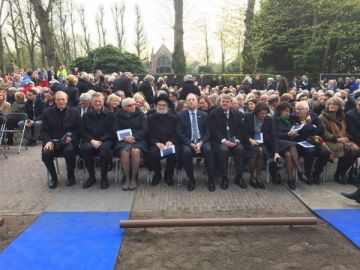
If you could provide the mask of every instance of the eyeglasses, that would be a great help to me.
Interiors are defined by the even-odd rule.
[[[136,105],[134,104],[130,104],[126,105],[126,107],[131,107]]]

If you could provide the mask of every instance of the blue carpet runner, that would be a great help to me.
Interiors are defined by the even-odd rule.
[[[0,270],[47,269],[53,270],[62,269],[70,270],[75,269],[114,269],[124,233],[124,230],[119,228],[119,224],[120,220],[128,220],[130,212],[43,212],[34,223],[11,244],[6,248],[0,256]]]
[[[312,209],[316,214],[334,227],[344,235],[360,249],[360,209]]]

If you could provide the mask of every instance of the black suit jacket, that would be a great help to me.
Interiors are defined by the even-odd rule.
[[[154,104],[154,94],[151,86],[149,82],[145,81],[140,85],[139,90],[141,92],[142,92],[146,100],[149,104],[150,105]]]
[[[346,113],[347,132],[350,139],[352,141],[360,146],[360,113],[358,113],[356,108],[354,108]]]
[[[171,141],[173,144],[177,144],[176,127],[176,121],[177,119],[175,114],[169,113],[165,115],[162,115],[155,112],[149,116],[148,115],[149,137],[150,145],[154,145],[157,143],[164,143],[164,145],[167,141]]]
[[[195,86],[193,81],[188,81],[184,82],[181,90],[179,96],[179,100],[186,100],[187,95],[191,93],[196,94],[194,95],[200,96],[201,94],[200,90],[196,85]]]
[[[191,140],[192,135],[191,122],[189,112],[189,110],[185,110],[178,113],[176,130],[179,141],[182,144],[190,145],[192,143]],[[210,134],[208,120],[208,114],[202,111],[198,110],[197,111],[197,118],[200,140],[200,141],[205,142],[204,143],[209,141],[210,139]]]
[[[113,128],[115,119],[114,114],[110,112],[105,108],[102,112],[96,113],[95,111],[89,110],[84,114],[82,118],[83,130],[83,135],[82,142],[89,142],[93,139],[98,140],[103,142],[108,141],[115,141],[115,137],[113,132]]]
[[[227,128],[227,120],[229,124],[229,135],[242,142],[243,132],[243,122],[242,124],[243,115],[241,112],[234,110],[229,110],[229,119],[226,118],[224,111],[220,108],[216,108],[210,112],[209,116],[209,120],[210,130],[212,138],[212,142],[216,144],[221,144],[222,139],[227,139],[228,135]]]
[[[55,139],[62,139],[66,133],[71,132],[72,143],[76,145],[79,144],[82,127],[81,119],[76,109],[68,106],[66,108],[65,116],[63,121],[60,120],[58,112],[56,107],[51,107],[45,110],[43,114],[42,124],[40,132],[40,136],[42,139],[44,145],[49,142]]]
[[[264,144],[270,153],[270,155],[272,155],[279,152],[279,149],[277,139],[274,132],[273,125],[273,121],[271,117],[270,116],[266,116],[263,123],[261,131],[262,131],[263,135]],[[255,132],[254,113],[252,112],[250,113],[246,113],[244,116],[244,144],[250,144],[249,139],[250,138],[254,138]]]
[[[115,80],[113,86],[114,90],[114,94],[115,93],[120,90],[124,91],[126,97],[131,97],[133,96],[132,87],[132,80],[125,76],[121,76],[121,77]]]

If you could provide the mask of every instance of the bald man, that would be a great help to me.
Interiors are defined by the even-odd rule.
[[[51,177],[48,184],[49,188],[53,189],[57,187],[57,176],[53,161],[55,156],[62,156],[65,158],[67,169],[67,186],[75,185],[76,181],[74,172],[76,159],[76,152],[79,144],[81,131],[81,119],[78,111],[74,108],[67,106],[68,98],[67,94],[61,90],[55,93],[55,102],[56,106],[50,108],[44,111],[43,116],[43,120],[40,135],[43,141],[42,159],[49,172]]]

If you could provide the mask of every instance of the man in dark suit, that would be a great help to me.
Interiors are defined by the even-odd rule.
[[[81,93],[79,100],[79,104],[76,109],[78,111],[81,118],[85,115],[86,112],[91,110],[91,95],[88,93],[83,93],[82,95]]]
[[[114,81],[113,86],[114,93],[121,90],[124,91],[126,97],[131,97],[133,96],[132,87],[132,83],[133,77],[132,73],[128,72],[125,72],[122,76]]]
[[[164,93],[155,99],[155,103],[156,107],[155,112],[148,117],[149,133],[149,142],[148,165],[150,170],[154,171],[155,174],[152,180],[151,185],[157,185],[162,179],[160,159],[166,158],[166,166],[164,174],[164,181],[169,185],[173,185],[173,180],[174,170],[176,163],[176,154],[178,151],[177,147],[176,124],[176,115],[170,112],[171,102],[167,96]],[[160,151],[164,150],[173,146],[175,147],[175,152],[164,157],[161,157]]]
[[[67,105],[68,98],[66,93],[62,91],[58,91],[55,95],[55,101],[56,105],[55,107],[51,107],[44,111],[43,116],[43,120],[40,132],[40,136],[43,141],[42,159],[50,174],[51,178],[48,184],[51,189],[56,188],[57,184],[57,176],[53,161],[55,156],[61,155],[65,158],[67,169],[67,178],[68,176],[67,185],[69,186],[74,185],[76,181],[74,173],[76,158],[76,150],[78,146],[81,132],[81,119],[76,109],[68,106]]]
[[[104,98],[103,93],[97,92],[92,95],[91,104],[93,109],[87,112],[82,118],[83,128],[83,137],[81,147],[81,155],[84,160],[89,176],[88,180],[84,183],[83,188],[89,188],[96,182],[94,166],[94,159],[97,154],[100,158],[101,176],[100,189],[106,189],[109,185],[107,176],[108,170],[108,166],[112,159],[112,151],[111,149],[115,140],[113,133],[114,114],[108,111],[104,106]]]
[[[213,171],[213,154],[210,142],[210,134],[209,130],[208,117],[207,113],[198,110],[198,97],[194,94],[190,93],[186,98],[187,110],[183,111],[178,114],[177,129],[178,138],[181,144],[183,165],[189,180],[187,188],[191,192],[195,187],[195,181],[193,173],[193,168],[192,157],[195,155],[202,155],[205,160],[205,164],[208,176],[208,188],[211,192],[215,190],[215,185]]]
[[[200,96],[201,93],[199,88],[194,84],[193,77],[192,75],[185,75],[184,78],[184,82],[181,90],[180,93],[179,99],[181,100],[185,100],[187,98],[188,94],[192,93],[198,96]]]
[[[26,124],[26,130],[25,137],[27,140],[26,146],[35,146],[39,137],[40,128],[42,123],[42,118],[45,107],[45,103],[38,97],[36,89],[31,89],[26,93],[27,100],[25,104],[24,113],[26,113],[28,117],[27,122],[22,121],[17,124],[22,128]]]
[[[244,149],[240,142],[242,137],[242,124],[243,114],[236,110],[232,110],[231,107],[232,98],[229,94],[220,95],[220,106],[212,111],[209,116],[210,129],[215,153],[217,154],[222,179],[221,188],[226,190],[228,187],[228,159],[230,155],[234,156],[236,171],[235,183],[242,188],[248,188],[242,177],[243,171],[243,157]]]
[[[139,91],[142,92],[146,100],[151,107],[154,105],[155,94],[154,81],[154,77],[151,75],[146,75],[142,83],[139,88]]]

